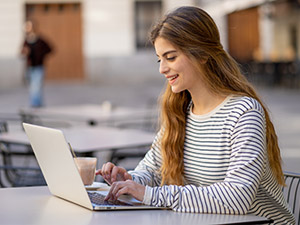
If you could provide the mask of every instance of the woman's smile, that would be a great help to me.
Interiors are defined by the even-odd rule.
[[[165,77],[168,79],[170,85],[174,84],[175,80],[176,81],[179,76],[178,74],[174,75],[169,75]]]

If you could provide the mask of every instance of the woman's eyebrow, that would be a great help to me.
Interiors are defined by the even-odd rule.
[[[178,51],[175,50],[172,50],[168,51],[164,53],[163,53],[162,57],[164,57],[168,54],[173,53]],[[159,57],[158,53],[157,55],[156,53],[157,57]]]

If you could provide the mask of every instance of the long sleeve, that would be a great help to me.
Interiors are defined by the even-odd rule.
[[[256,194],[260,181],[265,169],[265,150],[264,122],[263,117],[260,112],[252,110],[247,112],[240,117],[233,133],[231,142],[232,148],[229,165],[224,181],[207,186],[198,186],[194,185],[178,186],[173,185],[158,187],[147,187],[145,197],[149,201],[145,204],[160,206],[170,206],[174,211],[187,212],[218,213],[235,214],[243,214],[247,213]]]
[[[175,211],[182,212],[216,213],[225,214],[245,214],[250,212],[256,215],[273,219],[275,224],[295,224],[294,219],[282,195],[281,187],[277,182],[272,172],[266,151],[265,120],[264,111],[259,103],[254,99],[241,96],[231,96],[215,110],[208,115],[202,116],[194,115],[191,111],[187,112],[186,130],[184,148],[184,176],[186,185],[182,186],[170,185],[161,186],[160,168],[162,161],[160,150],[160,143],[161,131],[156,137],[151,148],[132,174],[135,181],[146,186],[143,204],[169,207]]]
[[[161,182],[160,169],[161,164],[162,160],[159,148],[160,144],[161,131],[159,131],[154,140],[152,144],[151,148],[147,153],[144,158],[138,165],[135,169],[134,171],[129,171],[129,172],[132,176],[134,181],[141,184],[151,186],[159,186]]]

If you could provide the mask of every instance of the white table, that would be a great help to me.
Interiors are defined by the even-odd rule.
[[[146,120],[157,118],[158,113],[156,109],[150,108],[141,108],[119,107],[112,107],[109,103],[105,103],[101,105],[93,104],[70,105],[62,106],[57,106],[38,108],[25,108],[20,110],[20,113],[24,115],[35,116],[42,120],[52,119],[60,121],[72,121],[83,122],[88,123],[93,125],[98,123],[103,124],[116,123],[126,121],[137,120],[141,121]]]
[[[51,195],[47,187],[27,187],[25,188],[12,188],[0,189],[0,224],[11,225],[28,225],[26,224],[35,225],[82,225],[104,224],[115,225],[169,225],[190,225],[225,224],[258,224],[269,223],[268,219],[252,215],[225,215],[209,214],[187,213],[177,213],[170,210],[139,210],[117,211],[104,211],[94,212],[82,207],[58,198]]]
[[[97,151],[123,149],[151,146],[155,136],[155,134],[153,133],[132,129],[123,129],[111,127],[105,127],[98,126],[94,127],[74,127],[62,129],[67,141],[69,142],[74,150],[79,153],[89,153]],[[24,131],[13,131],[6,133],[0,134],[0,142],[10,144],[30,145],[29,141]]]
[[[93,155],[97,157],[97,153],[106,152],[106,160],[104,160],[100,157],[102,161],[98,160],[99,166],[106,161],[112,161],[116,158],[115,151],[134,150],[133,154],[140,157],[145,154],[146,150],[150,149],[152,143],[156,134],[153,133],[131,129],[124,129],[109,127],[93,126],[95,127],[87,126],[84,127],[72,127],[63,129],[66,140],[70,143],[77,156],[89,156]],[[12,144],[23,146],[30,146],[30,143],[24,131],[20,130],[21,131],[11,131],[7,133],[0,133],[0,143],[9,146]],[[14,155],[24,154],[29,155],[33,155],[31,148],[21,148],[17,153],[14,149]],[[19,167],[27,167],[23,165],[25,160],[23,160],[22,163],[18,163]],[[11,182],[5,185],[1,184],[5,186],[12,186]],[[5,164],[5,168],[12,165]],[[5,176],[6,180],[10,176]],[[34,167],[37,163],[33,163]]]

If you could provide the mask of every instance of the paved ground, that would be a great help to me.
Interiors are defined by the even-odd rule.
[[[154,79],[133,79],[127,80],[123,79],[118,81],[112,82],[94,84],[78,83],[57,84],[53,83],[47,83],[45,87],[45,97],[47,106],[70,104],[95,103],[100,104],[107,99],[114,105],[138,107],[143,107],[150,103],[155,104],[158,97],[164,84],[163,78],[156,78]],[[268,106],[277,131],[281,148],[284,165],[284,169],[300,173],[300,90],[281,88],[259,87],[258,92]],[[27,89],[24,85],[23,87],[8,89],[0,89],[0,114],[17,113],[20,108],[28,106],[28,94]]]

